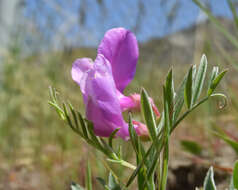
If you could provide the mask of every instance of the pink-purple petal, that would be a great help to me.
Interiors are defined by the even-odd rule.
[[[80,58],[82,59],[77,59],[73,64],[72,68],[71,73],[73,79],[80,87],[82,92],[84,93],[85,80],[87,73],[93,66],[93,61],[89,58]]]
[[[104,37],[99,46],[98,51],[99,54],[103,54],[105,58],[109,60],[110,64],[111,64],[113,77],[116,85],[116,88],[121,92],[123,92],[124,88],[128,85],[133,78],[136,70],[136,66],[139,54],[137,41],[135,35],[128,30],[127,30],[123,28],[115,28],[106,32],[105,36]]]
[[[94,126],[95,134],[101,136],[108,136],[117,128],[121,128],[118,132],[119,136],[125,139],[129,136],[128,132],[128,128],[123,118],[120,106],[119,100],[117,97],[117,92],[113,78],[111,74],[110,66],[105,58],[101,54],[95,61],[93,69],[88,72],[88,76],[86,82],[85,90],[87,93],[86,112],[86,115],[89,120],[93,122]]]

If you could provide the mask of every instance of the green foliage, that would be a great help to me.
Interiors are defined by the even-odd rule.
[[[89,161],[87,167],[87,171],[86,184],[87,190],[92,190],[92,182],[91,167]]]
[[[122,189],[118,183],[117,182],[115,178],[111,172],[110,171],[108,179],[108,183],[107,185],[105,180],[101,178],[97,178],[97,179],[102,186],[103,186],[105,190],[122,190]]]
[[[153,112],[152,107],[150,103],[149,98],[147,92],[143,89],[142,88],[141,97],[141,108],[143,112],[144,117],[146,122],[147,128],[148,126],[148,132],[149,130],[151,140],[154,140],[156,137],[156,124]]]
[[[141,92],[141,108],[149,133],[151,141],[150,146],[146,149],[135,131],[133,127],[131,115],[129,113],[129,132],[132,146],[136,156],[136,167],[123,159],[121,154],[112,146],[114,137],[119,129],[113,131],[107,143],[104,139],[96,136],[93,131],[93,123],[83,118],[79,111],[76,111],[70,103],[62,103],[62,105],[58,102],[55,90],[50,88],[51,97],[50,103],[59,115],[61,119],[65,121],[70,127],[76,133],[90,145],[104,154],[109,162],[115,163],[133,170],[126,184],[126,188],[130,186],[137,177],[138,181],[138,189],[142,190],[146,189],[151,190],[159,189],[164,190],[166,189],[167,183],[169,160],[169,145],[170,137],[173,131],[184,118],[196,108],[211,97],[218,96],[223,98],[227,98],[222,94],[213,92],[227,71],[224,71],[218,74],[218,69],[215,67],[210,78],[208,87],[209,89],[205,97],[200,99],[200,95],[204,89],[204,82],[206,77],[207,61],[205,55],[204,55],[198,68],[198,72],[196,72],[196,66],[191,66],[176,94],[174,88],[173,73],[172,68],[166,78],[165,84],[163,87],[163,107],[164,107],[161,118],[157,126],[149,96],[143,88]],[[99,182],[103,185],[105,189],[121,189],[112,175],[110,173],[108,185],[103,179],[98,178]],[[213,170],[210,169],[204,183],[204,189],[210,189],[213,187]],[[184,146],[189,150],[196,148],[192,151],[198,154],[201,150],[194,143],[188,142],[183,142]],[[180,116],[184,102],[187,104],[187,110]],[[156,170],[158,173],[159,179],[154,178]],[[91,187],[87,182],[87,187]]]
[[[204,181],[203,189],[206,190],[216,190],[216,186],[214,180],[214,174],[212,166],[207,173],[206,177]]]
[[[238,161],[236,161],[234,167],[232,181],[233,179],[233,185],[235,189],[238,189]]]
[[[204,180],[203,190],[215,190],[217,189],[215,184],[214,177],[213,167],[210,167],[209,171],[208,171],[206,176]],[[229,190],[237,190],[238,188],[238,161],[236,161],[234,165],[233,174],[231,178],[231,182],[229,188]]]
[[[188,77],[187,78],[185,87],[184,96],[185,101],[188,108],[189,109],[191,108],[192,104],[192,95],[193,87],[192,89],[193,85],[193,73],[194,69],[193,68],[195,67],[190,67],[190,69],[188,73]]]
[[[194,81],[195,83],[193,93],[194,93],[193,96],[193,102],[196,102],[198,98],[199,98],[203,88],[204,81],[206,76],[207,64],[207,59],[205,55],[203,55],[201,59],[201,62],[199,66],[198,71],[196,75],[195,81]]]
[[[202,151],[202,147],[197,143],[193,141],[185,140],[183,140],[180,142],[182,147],[183,147],[183,149],[191,153],[196,155],[200,155]]]
[[[224,133],[220,131],[218,132],[213,132],[215,135],[227,143],[236,153],[237,155],[238,153],[238,142],[232,139],[227,135]]]
[[[238,48],[238,40],[222,25],[216,17],[212,15],[211,11],[203,5],[200,1],[201,0],[194,0],[192,1],[198,5],[198,6],[208,17],[215,25],[218,30],[229,40],[231,44],[233,44],[235,48]],[[229,4],[232,6],[234,5]]]
[[[71,190],[83,190],[85,189],[80,186],[80,185],[73,183],[71,185]]]

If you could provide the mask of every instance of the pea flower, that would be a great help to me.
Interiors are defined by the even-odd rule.
[[[106,33],[98,48],[98,54],[94,62],[89,58],[85,58],[77,59],[73,64],[72,70],[71,72],[73,80],[79,85],[82,93],[86,110],[86,118],[94,123],[94,133],[99,136],[108,137],[115,129],[120,128],[116,135],[126,140],[129,139],[128,125],[123,118],[122,112],[129,110],[140,110],[140,94],[133,94],[129,96],[123,95],[123,91],[133,78],[135,74],[137,62],[139,54],[137,41],[135,35],[130,31],[123,28],[115,28],[106,32]],[[138,135],[143,136],[149,135],[145,125],[137,121],[133,121],[134,127]],[[151,98],[151,101],[153,109],[156,115],[159,116],[159,113]]]

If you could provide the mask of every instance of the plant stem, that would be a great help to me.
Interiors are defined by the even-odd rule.
[[[137,167],[132,164],[123,160],[120,161],[122,162],[120,162],[122,166],[123,166],[127,167],[133,170],[137,169],[135,168]]]

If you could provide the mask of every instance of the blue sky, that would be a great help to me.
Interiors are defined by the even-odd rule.
[[[86,0],[85,10],[86,14],[85,24],[81,27],[78,23],[73,25],[67,32],[66,37],[75,45],[84,45],[95,46],[99,42],[106,30],[115,27],[124,27],[133,30],[138,14],[138,0],[104,0],[104,6],[103,8],[95,2],[97,0]],[[182,29],[187,28],[199,20],[204,17],[194,3],[190,0],[179,0],[180,4],[176,17],[171,25],[168,25],[166,14],[167,16],[176,0],[163,0],[168,2],[164,5],[162,5],[160,0],[149,0],[144,1],[144,9],[140,26],[136,34],[138,40],[143,42],[155,37],[162,37]],[[49,32],[49,40],[52,36],[57,34],[58,29],[62,25],[67,22],[67,17],[63,14],[59,14],[50,4],[44,3],[48,0],[28,0],[26,9],[25,10],[25,16],[31,18],[32,16],[38,8],[40,2],[42,1],[42,4],[44,12],[38,14],[37,23],[43,32]],[[81,4],[81,0],[70,0],[66,1],[62,0],[54,0],[55,3],[62,5],[64,13],[73,17],[78,17],[78,13]],[[211,8],[216,16],[232,17],[227,4],[227,0],[210,0],[211,4]],[[52,15],[52,17],[54,25],[47,31],[46,23],[50,20],[44,15]],[[36,5],[36,1],[38,1],[38,5]]]

